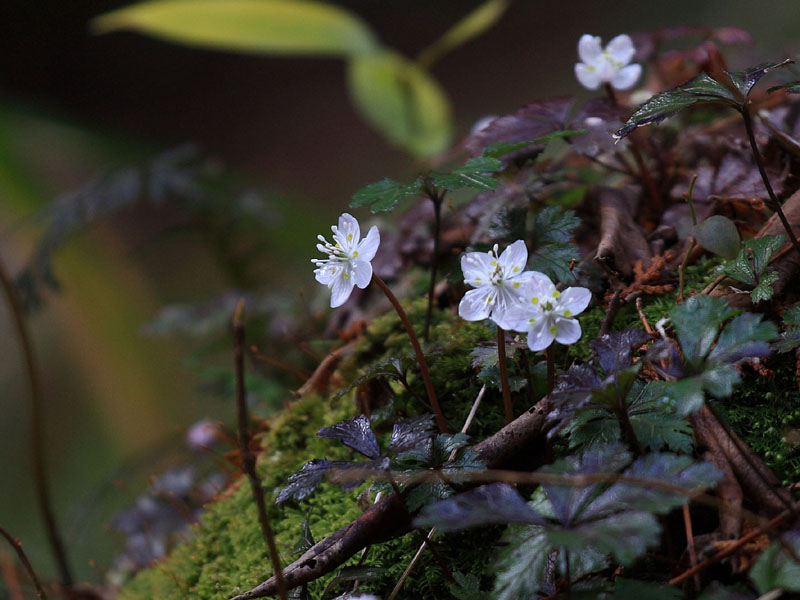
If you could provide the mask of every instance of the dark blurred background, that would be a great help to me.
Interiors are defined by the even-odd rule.
[[[315,238],[345,208],[353,191],[383,177],[409,179],[416,164],[363,123],[348,99],[343,61],[253,56],[189,49],[126,31],[94,37],[86,26],[91,18],[126,3],[100,0],[11,0],[0,7],[0,251],[11,272],[17,273],[31,256],[42,234],[41,211],[56,197],[115,167],[142,160],[188,140],[244,186],[262,191],[276,213],[274,226],[266,233],[270,246],[263,272],[269,281],[248,283],[291,290],[302,303],[316,293],[309,263]],[[86,228],[57,252],[55,266],[64,287],[31,320],[46,405],[45,441],[57,510],[77,572],[82,579],[97,580],[115,553],[115,538],[108,530],[108,516],[135,496],[153,473],[152,448],[181,448],[184,429],[203,415],[227,420],[230,406],[200,389],[196,376],[181,363],[193,341],[142,336],[141,329],[167,303],[204,301],[243,283],[204,236],[191,229],[177,235],[161,235],[184,218],[175,209],[141,206]],[[754,46],[730,48],[732,68],[793,56],[800,42],[800,4],[795,0],[756,3],[749,0],[646,2],[540,2],[517,0],[494,28],[440,60],[432,70],[452,100],[457,140],[483,115],[507,113],[534,99],[561,94],[587,95],[573,78],[577,39],[585,32],[604,37],[678,24],[743,27],[754,35]],[[54,574],[35,512],[27,449],[29,411],[17,344],[3,303],[0,316],[0,523],[21,539],[44,576]],[[479,2],[471,0],[344,0],[337,3],[362,16],[386,44],[411,58]]]

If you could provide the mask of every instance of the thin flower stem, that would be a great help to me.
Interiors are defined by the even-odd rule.
[[[8,531],[1,527],[0,528],[0,534],[5,538],[14,549],[18,556],[20,561],[31,579],[36,589],[37,596],[43,600],[47,600],[47,595],[44,589],[20,543],[19,540],[11,536]]]
[[[443,195],[433,191],[428,195],[434,206],[434,225],[433,252],[431,262],[431,270],[428,294],[428,302],[424,332],[423,337],[426,342],[429,341],[429,333],[432,316],[435,288],[438,268],[440,245],[441,219],[441,208],[443,199]]]
[[[684,283],[684,271],[688,263],[691,254],[696,244],[696,239],[692,234],[683,260],[678,270],[679,274],[679,288],[676,303],[681,304],[683,299]],[[698,176],[694,174],[690,182],[686,197],[690,209],[693,227],[697,227],[697,221],[695,209],[693,203],[693,189]]]
[[[501,385],[505,414],[505,425],[509,424],[513,419],[513,411],[511,402],[510,391],[507,368],[507,362],[505,344],[505,332],[501,327],[497,326],[498,365],[501,377]]]
[[[30,438],[30,452],[37,498],[51,551],[57,565],[61,582],[65,588],[70,588],[74,581],[73,577],[51,501],[46,474],[42,426],[43,420],[42,401],[32,343],[27,330],[23,309],[15,287],[3,263],[0,259],[0,282],[14,323],[23,357],[28,383],[31,415]]]
[[[753,131],[752,120],[748,106],[744,105],[741,109],[741,113],[743,118],[745,127],[753,155],[770,200],[769,207],[776,212],[794,248],[800,253],[800,244],[791,227],[774,192],[764,167],[763,160],[757,145]]]
[[[256,472],[256,460],[250,449],[250,438],[248,428],[248,416],[244,375],[244,360],[245,338],[244,313],[245,303],[241,298],[234,309],[232,321],[234,338],[234,360],[236,384],[236,400],[238,423],[239,445],[243,469],[248,477],[255,502],[257,507],[259,520],[263,535],[268,548],[279,595],[282,600],[287,600],[287,591],[275,541],[266,508],[264,491]]]
[[[407,332],[418,362],[429,400],[436,419],[437,425],[441,433],[447,433],[447,428],[445,419],[439,404],[430,378],[430,374],[427,363],[423,354],[416,335],[406,313],[398,300],[385,283],[377,274],[373,273],[372,280],[385,294],[396,311]]]
[[[554,353],[552,343],[545,351],[546,358],[547,362],[547,395],[551,394],[553,390],[555,382],[556,371],[555,370],[555,364]]]

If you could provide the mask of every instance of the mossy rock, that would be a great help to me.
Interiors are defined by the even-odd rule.
[[[271,575],[270,562],[260,530],[250,490],[243,478],[217,501],[211,504],[199,522],[166,559],[137,574],[122,588],[119,598],[123,600],[204,598],[223,599],[247,591]],[[258,466],[264,489],[270,491],[285,484],[287,478],[313,457],[335,460],[358,460],[362,457],[340,443],[315,436],[319,429],[356,415],[351,392],[326,398],[308,395],[271,419],[262,441],[264,452]],[[443,409],[454,426],[463,422],[480,388],[470,354],[472,348],[492,335],[484,324],[464,322],[445,311],[437,311],[426,351]],[[319,540],[356,518],[361,512],[355,500],[365,486],[347,492],[325,481],[314,494],[296,505],[289,503],[279,506],[269,503],[269,514],[283,565],[292,561],[300,554],[294,550],[301,537],[301,524],[307,515],[314,540]],[[341,366],[338,380],[348,382],[362,374],[366,364],[410,352],[409,342],[395,313],[374,320],[351,359]],[[438,550],[451,569],[483,576],[502,527],[437,536]],[[364,563],[381,569],[375,579],[361,584],[361,589],[387,597],[420,545],[420,538],[413,533],[370,549]],[[448,598],[447,580],[432,554],[426,551],[404,586],[399,598]],[[409,389],[396,387],[394,419],[427,411],[421,378],[409,374]],[[478,438],[489,434],[502,426],[502,408],[498,392],[487,393],[473,427]],[[333,581],[333,573],[309,585],[310,598],[334,597],[344,589],[335,583],[325,595],[326,586]],[[426,304],[422,301],[408,304],[407,309],[417,331],[421,331]],[[358,563],[358,555],[347,564]],[[388,429],[380,436],[386,441]]]

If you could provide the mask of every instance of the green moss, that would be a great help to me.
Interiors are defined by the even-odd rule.
[[[126,600],[139,599],[227,598],[250,588],[270,576],[271,570],[250,490],[243,479],[237,488],[226,497],[212,504],[191,533],[191,538],[177,547],[166,560],[139,574],[126,585],[119,597]],[[265,489],[269,491],[284,484],[287,477],[312,458],[353,459],[353,452],[342,445],[315,436],[319,428],[353,416],[353,406],[345,399],[332,403],[317,397],[305,397],[271,421],[271,430],[264,437],[265,459],[260,462],[259,469]],[[318,540],[355,518],[360,512],[355,502],[358,491],[347,492],[324,482],[315,495],[298,507],[285,505],[279,507],[270,503],[270,517],[283,563],[294,559],[293,548],[299,538],[300,525],[309,507],[313,507],[310,520],[312,531]]]
[[[800,480],[800,401],[797,394],[797,384],[795,380],[795,356],[791,353],[774,356],[767,360],[766,366],[774,371],[771,377],[755,375],[745,366],[745,380],[735,391],[732,397],[716,403],[715,408],[737,434],[757,453],[762,456],[767,464],[786,486]]]
[[[243,480],[231,494],[211,505],[187,541],[179,545],[166,560],[136,575],[119,594],[122,600],[202,598],[225,598],[246,591],[272,574],[249,488]],[[304,398],[270,421],[270,429],[262,441],[266,451],[259,467],[266,491],[283,485],[287,477],[313,458],[357,460],[359,455],[335,441],[315,437],[318,429],[355,415],[350,393],[336,399]],[[442,407],[453,430],[461,426],[481,386],[471,362],[470,353],[477,343],[494,338],[483,323],[468,323],[444,311],[437,311],[425,351]],[[310,510],[309,524],[316,541],[357,517],[360,512],[355,501],[359,490],[348,493],[326,482],[311,496],[296,506],[270,506],[270,517],[284,565],[296,558],[292,551],[299,538],[301,523]],[[361,374],[365,364],[412,353],[406,333],[395,313],[374,320],[353,356],[339,371],[345,381],[352,380]],[[491,528],[439,537],[436,544],[451,569],[481,575],[492,554],[486,550],[496,543],[502,528]],[[387,596],[418,548],[421,539],[414,533],[370,549],[366,563],[387,568],[378,580],[370,583],[367,589]],[[401,598],[447,597],[446,576],[428,551],[405,584]],[[422,379],[410,373],[408,391],[398,385],[396,405],[397,417],[428,412]],[[489,435],[502,425],[503,415],[499,394],[488,393],[471,429],[477,436]],[[426,303],[422,300],[407,304],[408,313],[417,332],[423,329]],[[332,575],[310,584],[311,598],[320,598]]]

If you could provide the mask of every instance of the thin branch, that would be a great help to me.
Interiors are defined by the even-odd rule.
[[[414,350],[430,403],[440,432],[447,433],[447,426],[431,381],[428,366],[416,335],[405,311],[396,297],[381,278],[373,272],[372,280],[385,294],[395,309],[408,334],[411,343]]]
[[[243,469],[248,477],[253,495],[258,511],[259,520],[263,535],[268,548],[277,586],[277,590],[281,600],[287,600],[287,590],[282,571],[277,549],[267,513],[263,488],[256,472],[256,460],[249,447],[250,439],[248,428],[248,414],[246,402],[246,393],[244,377],[244,360],[245,338],[244,314],[245,304],[241,298],[234,309],[232,321],[234,338],[234,357],[236,384],[236,400],[238,423],[239,443]]]
[[[732,554],[748,543],[781,524],[792,513],[788,510],[781,513],[768,522],[764,527],[758,528],[753,530],[749,533],[719,552],[667,582],[670,585],[676,585],[691,577],[717,562]]]
[[[800,255],[800,244],[785,216],[781,205],[774,192],[764,167],[763,160],[757,145],[754,134],[749,108],[746,105],[741,108],[741,113],[744,121],[745,127],[753,155],[770,200],[769,207],[776,212],[792,244]]]
[[[41,397],[33,348],[26,326],[24,312],[15,287],[10,278],[3,262],[0,259],[0,280],[6,300],[11,313],[22,353],[28,381],[31,416],[30,437],[30,451],[37,499],[45,527],[47,538],[60,575],[61,583],[67,588],[71,587],[74,581],[60,532],[56,521],[48,486],[46,474],[42,426],[43,418]]]
[[[24,567],[34,584],[38,597],[44,600],[47,600],[47,595],[29,560],[28,559],[18,539],[11,536],[4,528],[0,527],[0,533],[9,543],[14,549]]]

